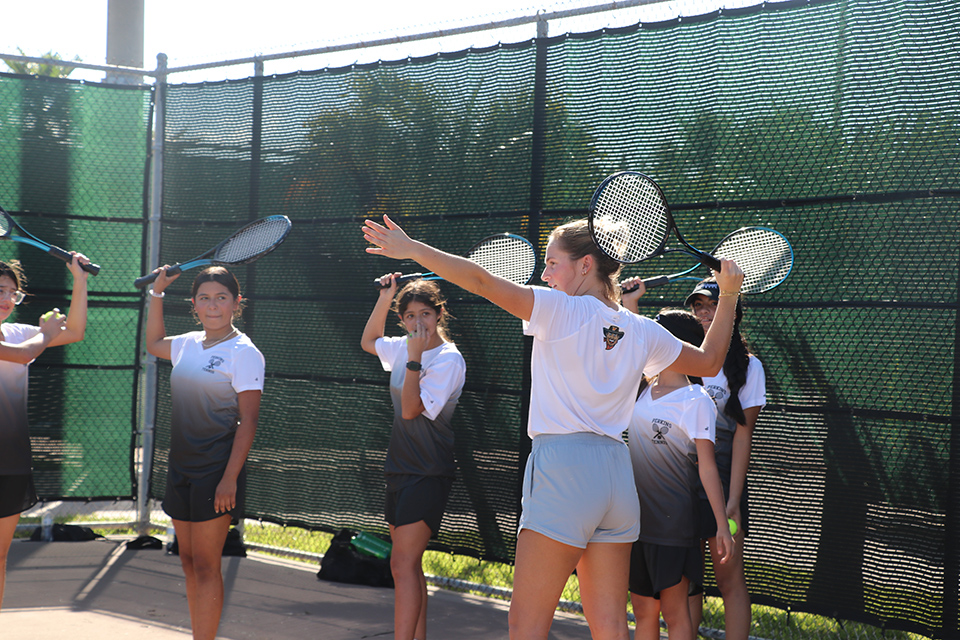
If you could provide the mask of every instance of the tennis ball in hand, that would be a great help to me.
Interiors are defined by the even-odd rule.
[[[56,311],[48,311],[41,316],[41,322],[45,322],[47,321],[56,314]]]
[[[731,536],[735,536],[738,530],[736,522],[733,518],[728,518],[728,524]]]

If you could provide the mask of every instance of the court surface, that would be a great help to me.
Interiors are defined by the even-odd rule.
[[[45,640],[120,640],[124,639],[161,640],[189,638],[189,618],[179,558],[156,549],[127,550],[123,539],[80,542],[32,542],[15,540],[9,553],[6,589],[0,621],[0,634],[4,639]],[[248,558],[225,557],[222,562],[226,593],[223,618],[218,638],[233,640],[314,639],[341,640],[368,638],[392,638],[393,590],[320,581],[316,577],[317,565],[275,561],[251,554]],[[507,602],[492,599],[430,588],[427,631],[432,639],[483,640],[508,637]],[[580,617],[558,612],[549,637],[554,640],[589,639],[588,625]]]

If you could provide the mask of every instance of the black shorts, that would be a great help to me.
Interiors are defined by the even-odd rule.
[[[38,500],[32,474],[18,475],[0,475],[0,517],[6,517],[19,514],[37,504]]]
[[[385,517],[387,522],[396,527],[423,521],[428,525],[434,537],[438,534],[443,515],[453,482],[453,478],[438,476],[424,476],[414,482],[393,490],[387,488],[385,504]]]
[[[172,468],[168,468],[166,490],[162,505],[164,512],[175,520],[194,522],[202,522],[219,518],[226,513],[231,515],[231,524],[237,525],[244,512],[246,477],[246,467],[244,467],[238,476],[236,502],[235,508],[226,512],[215,512],[214,503],[216,489],[222,477],[222,471],[198,478],[186,477]]]
[[[712,509],[708,500],[701,498],[699,502],[699,512],[700,534],[701,539],[707,540],[716,536],[717,528],[717,524]],[[741,497],[740,506],[741,519],[742,519],[741,527],[745,538],[749,533],[749,512],[747,490],[745,488]]]
[[[659,599],[661,591],[679,584],[683,577],[687,577],[690,583],[687,595],[695,595],[702,592],[703,574],[703,558],[699,546],[679,547],[659,545],[638,541],[633,544],[630,563],[629,591],[637,595]]]

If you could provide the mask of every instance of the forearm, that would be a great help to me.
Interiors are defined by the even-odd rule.
[[[715,464],[711,465],[699,464],[699,474],[702,485],[706,493],[719,530],[727,526],[726,506],[725,502],[719,473]]]
[[[404,419],[412,419],[418,416],[423,412],[424,408],[420,394],[420,372],[407,369],[405,375],[404,383],[401,392],[401,414]]]
[[[706,333],[700,349],[707,355],[707,371],[695,375],[702,377],[716,376],[722,368],[730,345],[738,296],[721,295],[716,310],[714,317]]]
[[[28,340],[17,344],[0,343],[0,360],[20,364],[28,364],[39,356],[51,342],[51,337],[43,333],[39,333]]]
[[[232,482],[236,480],[246,461],[254,440],[257,426],[256,421],[247,419],[241,421],[237,428],[229,459],[224,473],[223,478]]]
[[[155,297],[151,295],[148,301],[148,312],[145,333],[146,346],[149,353],[155,356],[169,359],[169,345],[164,349],[164,342],[166,335],[163,314],[163,299]]]
[[[739,505],[745,487],[752,447],[752,428],[744,425],[738,425],[732,444],[730,490],[727,502],[732,505]]]
[[[87,279],[84,277],[75,277],[73,283],[71,299],[70,305],[67,316],[65,333],[69,334],[69,339],[64,343],[77,342],[83,339],[87,325],[88,307],[88,298]]]

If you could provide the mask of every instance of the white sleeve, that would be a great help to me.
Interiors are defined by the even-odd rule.
[[[684,422],[691,439],[704,439],[715,443],[717,412],[716,406],[708,394],[704,394],[696,398],[694,402],[687,403],[684,410]]]
[[[440,354],[431,362],[420,379],[419,383],[421,400],[424,406],[423,414],[431,420],[435,419],[454,395],[458,395],[465,382],[465,361],[459,353]]]
[[[237,393],[252,390],[263,390],[264,385],[265,363],[264,357],[259,350],[253,347],[245,347],[236,352],[233,359],[233,371],[232,386]]]
[[[583,322],[575,318],[576,300],[565,293],[544,287],[531,287],[534,294],[534,304],[530,320],[523,322],[523,330],[525,335],[530,335],[542,340],[552,340],[562,338],[571,334],[581,327]]]
[[[173,365],[177,364],[188,334],[179,334],[181,335],[172,336],[170,344],[171,352],[170,360]]]
[[[742,408],[763,407],[766,403],[765,371],[762,364],[759,359],[754,356],[750,356],[748,362],[748,367],[746,381],[743,387],[739,390],[738,394]]]
[[[393,370],[393,366],[399,354],[406,349],[406,336],[400,337],[384,337],[378,338],[375,342],[375,348],[383,369],[388,372]]]

